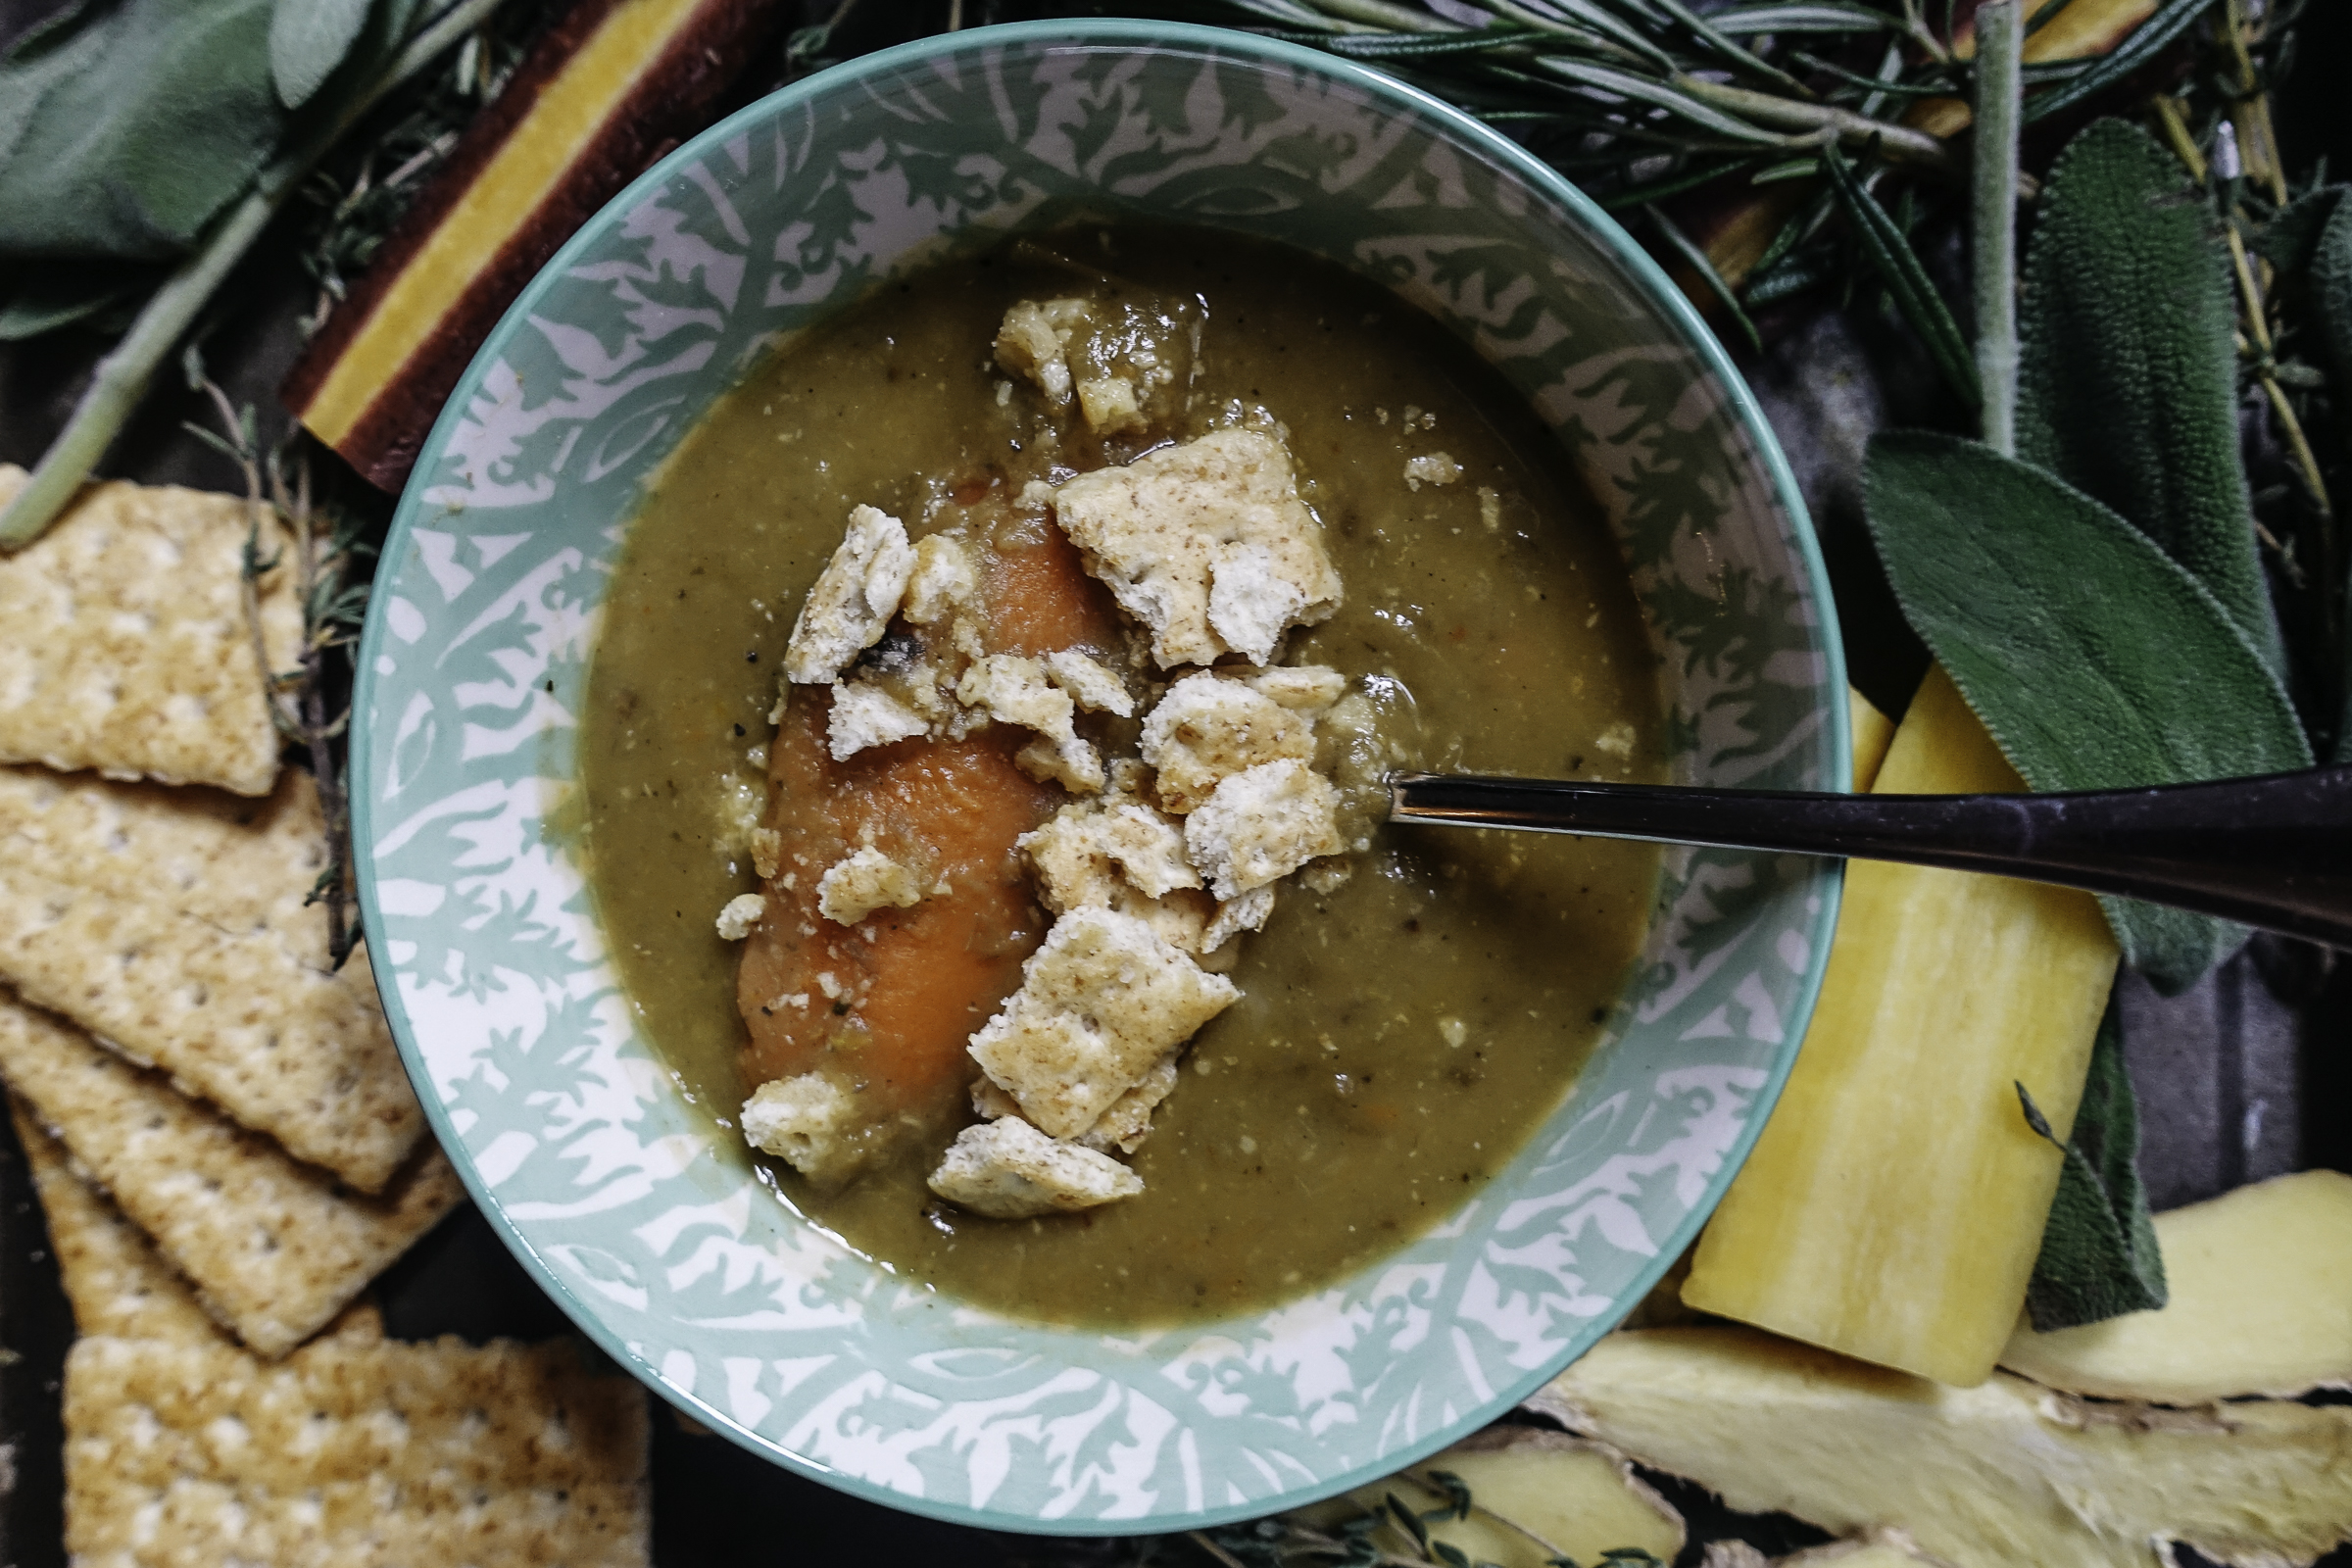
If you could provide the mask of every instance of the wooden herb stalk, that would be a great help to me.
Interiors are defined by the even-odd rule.
[[[321,157],[388,93],[413,78],[485,21],[502,0],[459,0],[416,30],[378,73],[320,127],[266,164],[246,193],[209,228],[200,247],[172,273],[143,307],[121,342],[104,358],[67,423],[14,500],[0,512],[0,550],[17,551],[40,536],[83,483],[131,416],[154,377],[224,281]]]

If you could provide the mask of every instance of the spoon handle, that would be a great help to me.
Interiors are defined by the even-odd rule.
[[[1878,859],[2010,876],[2166,904],[2342,948],[2352,948],[2352,765],[2165,787],[2059,794],[1930,796],[1808,794],[1415,773],[1391,776],[1392,821],[1526,830]]]

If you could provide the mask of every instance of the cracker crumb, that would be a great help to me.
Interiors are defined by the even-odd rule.
[[[969,599],[978,583],[970,553],[961,541],[947,535],[935,534],[913,543],[913,559],[903,606],[904,616],[912,624],[929,625]]]
[[[1216,913],[1202,933],[1200,946],[1203,952],[1213,952],[1242,932],[1261,929],[1273,910],[1276,899],[1276,888],[1271,882],[1245,892],[1218,906]]]
[[[810,1179],[829,1183],[851,1174],[863,1154],[856,1136],[863,1119],[854,1098],[822,1075],[814,1072],[761,1084],[744,1103],[738,1123],[752,1147],[782,1158]]]
[[[1224,779],[1186,822],[1187,853],[1217,898],[1229,901],[1290,873],[1310,859],[1341,853],[1347,845],[1337,825],[1338,793],[1331,783],[1295,759],[1258,765]]]
[[[854,925],[883,906],[909,907],[927,897],[926,884],[913,870],[868,845],[828,868],[818,882],[818,912],[839,925]]]
[[[1169,1052],[1241,996],[1231,981],[1207,973],[1137,917],[1092,907],[1074,909],[1058,918],[1038,952],[1025,962],[1023,986],[970,1041],[970,1053],[992,1079],[1013,1096],[1031,1121],[1052,1136],[1080,1134]]]
[[[827,723],[829,752],[836,761],[844,760],[865,749],[921,736],[929,730],[927,719],[882,686],[862,680],[832,685],[833,701]]]
[[[750,851],[757,875],[763,880],[775,879],[780,866],[782,850],[782,836],[777,830],[764,827],[754,828],[750,836]]]
[[[997,654],[977,660],[964,673],[956,686],[956,698],[968,707],[986,711],[994,720],[1035,730],[1041,740],[1018,753],[1014,760],[1033,777],[1054,779],[1075,792],[1090,793],[1102,789],[1106,776],[1096,749],[1075,734],[1073,699],[1049,681],[1045,664],[1027,656]]]
[[[1288,448],[1264,429],[1231,428],[1148,454],[1131,465],[1083,474],[1061,485],[1054,495],[1059,523],[1120,604],[1152,629],[1153,658],[1161,668],[1208,662],[1235,651],[1263,664],[1282,629],[1326,619],[1342,599],[1341,580],[1324,548],[1321,526],[1298,496]]]
[[[1112,434],[1145,427],[1147,421],[1132,383],[1121,376],[1092,377],[1077,384],[1077,397],[1085,421],[1100,434]]]
[[[1050,678],[1080,707],[1092,711],[1108,711],[1122,717],[1133,716],[1136,703],[1118,674],[1102,662],[1077,649],[1061,649],[1045,655],[1043,662]]]
[[[1041,902],[1056,914],[1080,906],[1112,906],[1120,879],[1154,900],[1175,889],[1200,888],[1201,881],[1187,859],[1182,828],[1173,817],[1133,801],[1071,803],[1015,842],[1038,872]]]
[[[1145,718],[1140,742],[1143,760],[1156,770],[1156,791],[1163,807],[1180,815],[1197,809],[1223,780],[1254,766],[1287,759],[1305,760],[1314,753],[1312,721],[1243,681],[1229,680],[1213,672],[1200,672],[1177,681]]]
[[[733,898],[720,909],[716,918],[716,932],[722,941],[734,942],[747,938],[765,913],[766,902],[762,894],[747,893]]]
[[[1074,386],[1066,356],[1073,335],[1091,320],[1091,309],[1085,300],[1065,298],[1041,302],[1021,301],[1007,309],[995,343],[996,361],[1007,370],[1031,379],[1057,409],[1069,404]]]
[[[1318,719],[1346,695],[1348,678],[1332,667],[1302,666],[1275,666],[1245,673],[1240,682],[1281,707]]]
[[[1101,1152],[1047,1138],[1038,1129],[1013,1116],[963,1129],[928,1180],[935,1195],[976,1213],[1004,1220],[1082,1210],[1141,1193],[1144,1184],[1130,1169]]]
[[[784,667],[789,680],[803,684],[832,683],[860,652],[879,640],[903,599],[915,559],[902,522],[872,506],[855,507],[844,540],[812,587],[790,635]]]
[[[1458,481],[1462,473],[1459,464],[1446,453],[1438,452],[1412,457],[1404,465],[1404,478],[1409,488],[1417,492],[1423,482],[1442,487]]]

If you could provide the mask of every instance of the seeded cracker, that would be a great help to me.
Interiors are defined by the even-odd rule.
[[[37,1120],[55,1132],[78,1168],[151,1237],[161,1254],[190,1280],[208,1311],[263,1356],[278,1356],[315,1333],[463,1198],[460,1182],[439,1150],[426,1147],[379,1198],[342,1190],[327,1173],[293,1160],[271,1141],[243,1129],[172,1089],[158,1074],[135,1069],[64,1023],[0,993],[0,1072]]]
[[[240,498],[180,488],[109,482],[88,488],[42,539],[14,556],[0,557],[0,761],[35,761],[66,770],[95,769],[110,777],[216,785],[243,795],[267,795],[276,775],[280,745],[265,706],[242,603],[241,564],[249,528],[249,508]],[[262,616],[273,667],[291,667],[302,631],[292,569],[282,565],[263,580]],[[0,464],[0,505],[24,483],[24,470]]]
[[[408,1345],[356,1333],[319,1339],[273,1365],[232,1348],[104,1337],[79,1340],[66,1362],[66,1545],[77,1568],[180,1568],[181,1564],[439,1565],[639,1568],[651,1559],[644,1394],[632,1380],[591,1370],[569,1341],[529,1348],[503,1341],[475,1349],[455,1339]]]
[[[231,1343],[200,1306],[190,1289],[158,1254],[150,1241],[114,1206],[73,1172],[66,1148],[41,1127],[21,1099],[10,1096],[11,1116],[31,1172],[46,1218],[50,1244],[78,1333],[220,1345]]]
[[[363,951],[338,975],[329,968],[320,911],[303,907],[324,855],[321,817],[310,776],[290,769],[267,802],[247,802],[206,791],[112,784],[30,769],[0,768],[0,977],[134,1059],[167,1070],[181,1087],[364,1191],[379,1191],[418,1144],[424,1124],[377,1003]]]

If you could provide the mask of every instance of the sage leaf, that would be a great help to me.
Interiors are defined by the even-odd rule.
[[[0,256],[171,258],[191,248],[211,219],[244,191],[280,137],[285,118],[271,77],[268,40],[272,0],[122,0],[88,7],[0,63]]]
[[[2169,1293],[2160,1250],[2137,1168],[2139,1134],[2135,1097],[2122,1050],[2117,1008],[2112,998],[2093,1044],[2084,1089],[2069,1138],[2061,1144],[2021,1082],[2016,1086],[2027,1121],[2034,1133],[2062,1149],[2064,1161],[2025,1302],[2034,1330],[2045,1333],[2166,1305]]]
[[[274,0],[269,31],[270,66],[279,101],[288,111],[299,108],[317,92],[348,55],[368,21],[370,0]]]
[[[2283,649],[2256,552],[2236,414],[2235,320],[2222,241],[2205,201],[2187,185],[2175,157],[2136,126],[2113,119],[2094,122],[2064,150],[2048,176],[2023,279],[2017,454],[2102,503],[2142,531],[2210,590],[2273,670],[2283,670]]]
[[[2042,470],[1958,437],[1897,430],[1874,438],[1864,464],[1866,517],[1899,606],[2024,779],[2038,792],[2183,783],[2311,766],[2313,755],[2280,681],[2206,586],[2107,507]],[[2212,917],[2103,896],[2104,908],[2129,960],[2168,995],[2183,990],[2243,941],[2242,929]]]
[[[2325,185],[2317,186],[2281,209],[2250,238],[2250,246],[2282,272],[2301,273],[2308,270],[2317,251],[2321,235],[2335,211],[2347,186]]]
[[[32,264],[10,270],[0,307],[0,342],[24,341],[77,323],[101,324],[106,315],[147,293],[156,282],[153,269],[88,262],[74,264]]]
[[[2337,201],[2314,243],[2308,270],[2312,310],[2322,333],[2338,388],[2352,385],[2352,203]],[[2332,760],[2352,763],[2352,684],[2347,684],[2346,710],[2339,725]],[[2352,645],[2345,650],[2348,681],[2352,681]]]

